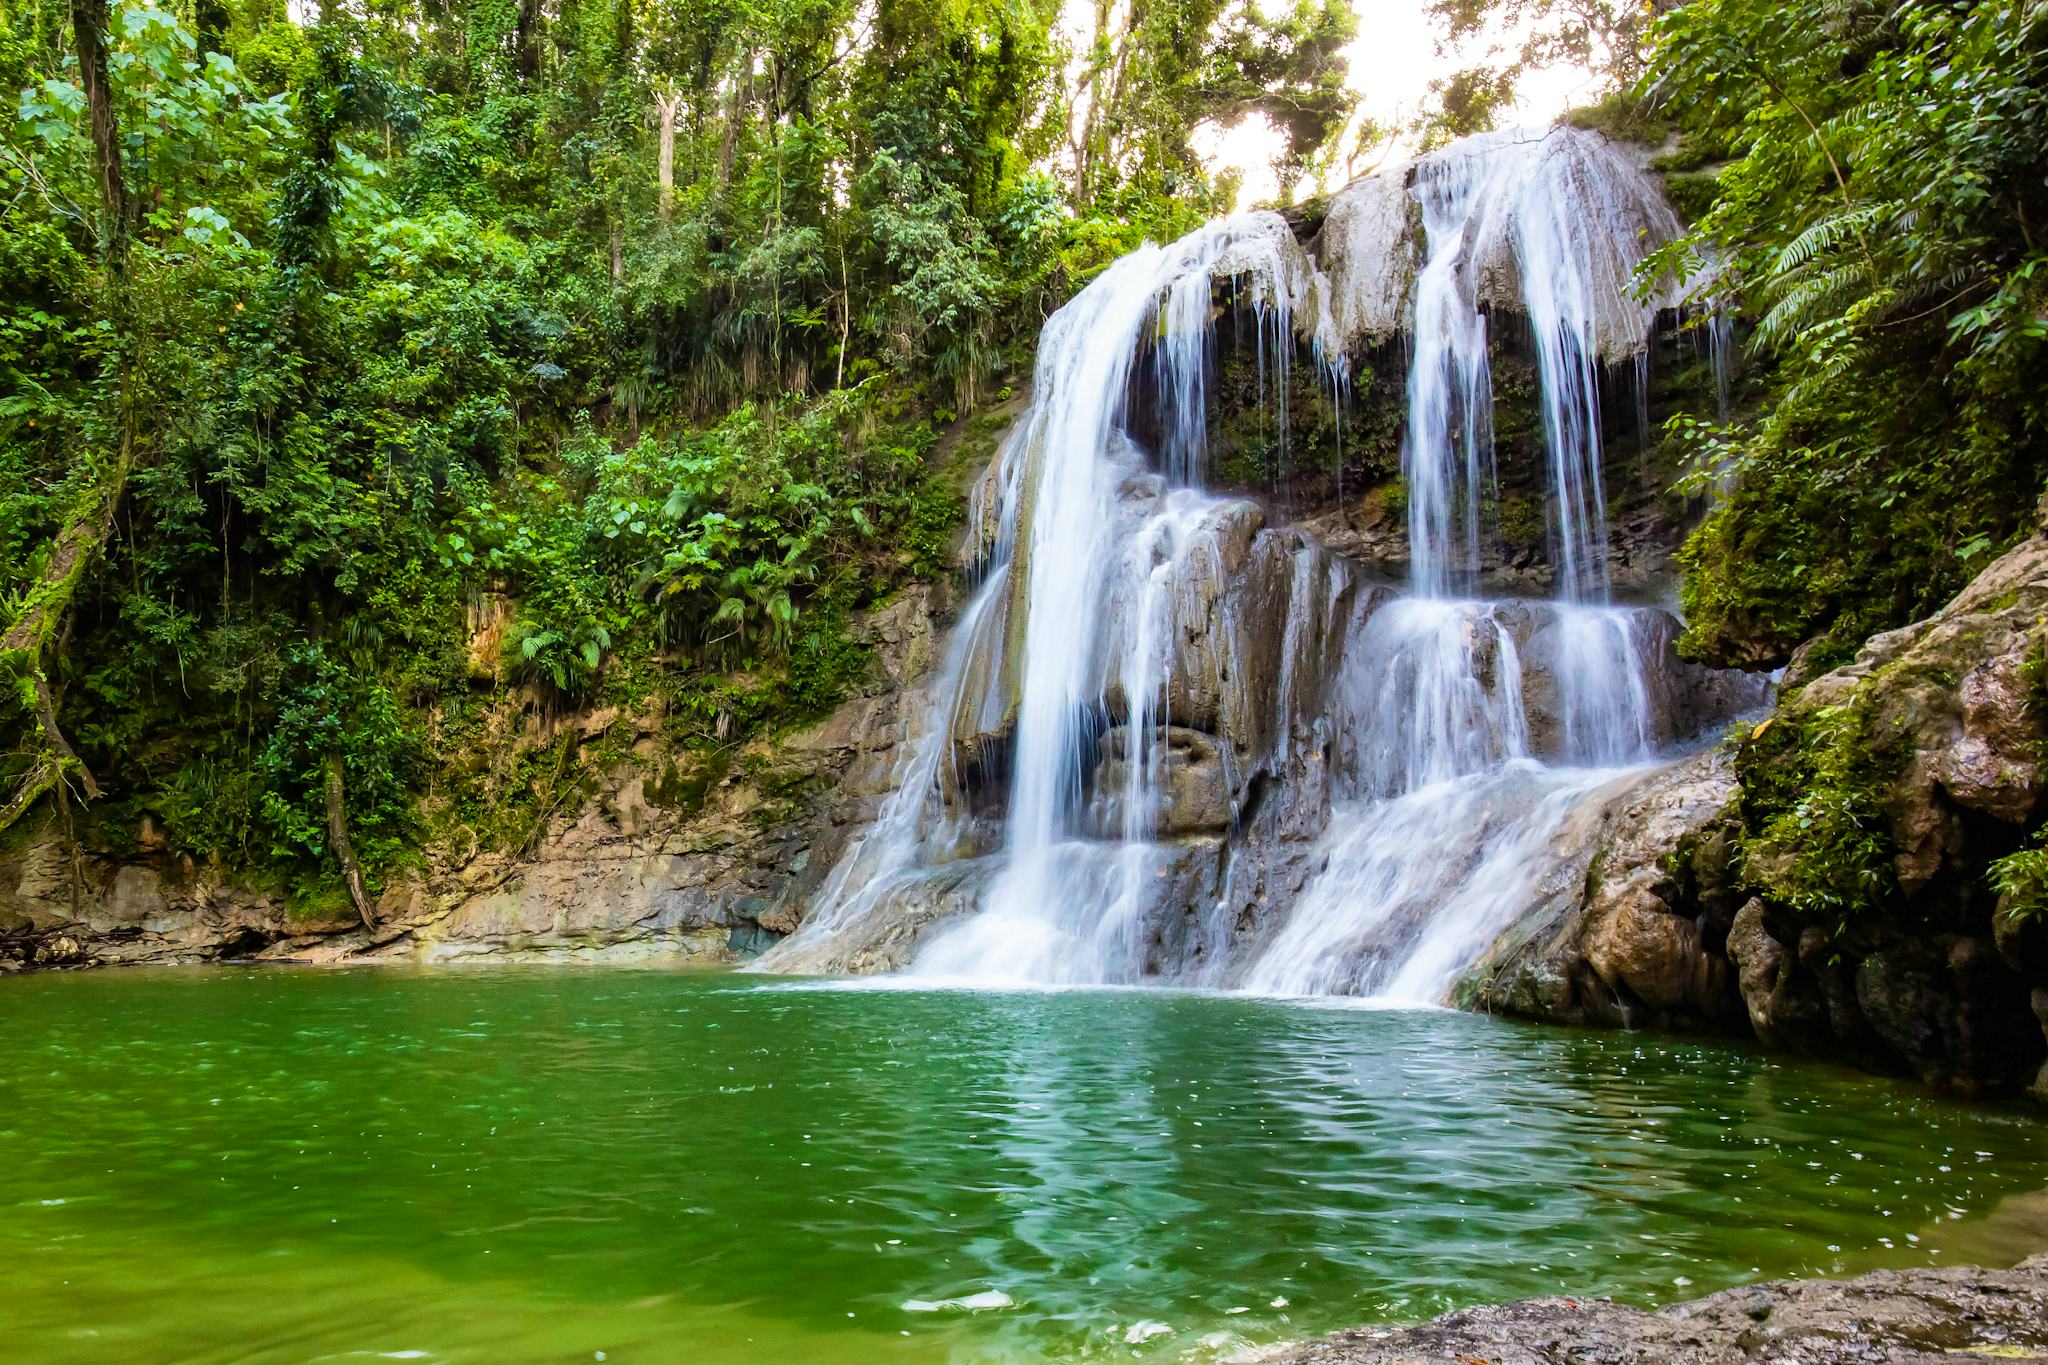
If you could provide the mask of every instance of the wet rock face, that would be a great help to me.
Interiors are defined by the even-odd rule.
[[[794,928],[806,898],[834,864],[850,830],[871,816],[893,786],[897,746],[926,703],[919,690],[949,606],[945,587],[909,591],[858,624],[876,659],[872,683],[823,721],[779,742],[757,741],[697,783],[663,784],[664,761],[654,751],[658,717],[576,716],[558,722],[594,736],[613,726],[634,730],[636,755],[600,778],[596,800],[548,824],[527,856],[438,849],[427,874],[390,885],[378,901],[378,931],[366,933],[348,908],[310,917],[272,893],[241,887],[226,873],[156,853],[122,864],[86,857],[76,868],[54,828],[0,856],[0,971],[23,967],[189,962],[239,958],[446,960],[480,956],[544,959],[735,961]],[[663,785],[692,786],[682,800]]]
[[[1729,876],[1726,819],[1737,788],[1728,760],[1717,748],[1647,775],[1625,780],[1571,832],[1578,849],[1547,897],[1487,951],[1458,988],[1456,999],[1469,1007],[1571,1023],[1676,1027],[1731,1026],[1740,1019],[1726,947],[1738,910]]]
[[[1880,1272],[1845,1281],[1797,1280],[1746,1286],[1651,1312],[1598,1299],[1544,1298],[1453,1312],[1421,1326],[1397,1329],[1354,1329],[1315,1341],[1264,1349],[1236,1359],[1268,1365],[1417,1365],[1421,1362],[1485,1361],[1500,1365],[1667,1365],[1737,1365],[1758,1360],[1799,1361],[1811,1365],[1928,1365],[1956,1361],[2048,1356],[2048,1256],[2036,1256],[2007,1271],[1964,1266]]]
[[[845,933],[819,943],[793,942],[776,964],[776,970],[791,975],[862,975],[899,971],[909,965],[919,946],[941,927],[974,911],[980,904],[997,869],[994,859],[972,856],[919,871],[917,875],[905,877],[886,890],[874,914],[866,916]]]
[[[1306,343],[1297,350],[1289,377],[1284,449],[1272,417],[1261,415],[1276,381],[1262,371],[1252,335],[1220,325],[1208,420],[1208,481],[1215,488],[1259,496],[1326,546],[1383,582],[1404,583],[1411,571],[1407,495],[1401,454],[1407,434],[1406,346],[1404,338],[1351,353],[1349,383],[1334,397]],[[1678,578],[1673,554],[1704,506],[1671,491],[1681,474],[1674,448],[1657,437],[1674,411],[1706,412],[1714,407],[1713,366],[1699,354],[1695,335],[1664,324],[1652,336],[1644,365],[1609,370],[1600,388],[1600,461],[1607,522],[1606,566],[1615,596],[1630,602],[1661,602]],[[1527,319],[1509,307],[1494,316],[1489,336],[1492,454],[1473,567],[1460,570],[1459,591],[1484,596],[1550,596],[1558,586],[1549,502],[1550,468],[1535,342]],[[1146,426],[1147,374],[1141,368],[1133,395],[1134,435],[1150,447],[1158,438]]]
[[[1151,832],[1167,839],[1226,832],[1232,825],[1241,792],[1235,790],[1215,736],[1182,726],[1161,726],[1150,737],[1157,758],[1153,772],[1160,786]],[[1122,794],[1131,780],[1130,733],[1124,726],[1107,730],[1101,740],[1102,760],[1095,770],[1096,826],[1106,836],[1115,838],[1124,814]]]
[[[1475,1006],[1570,1022],[1713,1025],[1745,1029],[1771,1045],[1907,1075],[1966,1095],[2027,1092],[2048,1100],[2048,919],[2009,914],[1987,881],[1989,862],[2024,845],[2048,812],[2041,762],[2048,733],[2036,699],[2043,617],[2048,615],[2048,534],[2018,545],[1932,619],[1872,639],[1852,664],[1807,681],[1740,750],[1707,752],[1639,784],[1611,805],[1585,862],[1586,882],[1535,910],[1474,969],[1461,995]],[[1832,810],[1856,811],[1849,852],[1827,822]],[[1674,689],[1723,687],[1722,676],[1703,672],[1694,681],[1674,673]]]

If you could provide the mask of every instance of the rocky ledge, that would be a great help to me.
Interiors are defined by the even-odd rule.
[[[875,662],[869,681],[824,720],[794,733],[754,739],[712,762],[667,743],[661,713],[625,714],[616,708],[557,715],[508,690],[501,702],[507,756],[567,743],[584,771],[584,799],[550,815],[524,851],[481,850],[462,838],[424,849],[424,867],[392,880],[377,901],[375,929],[363,928],[345,902],[308,912],[276,888],[244,885],[230,869],[193,864],[147,844],[127,858],[71,852],[53,820],[0,853],[0,974],[25,968],[176,964],[228,960],[444,962],[463,959],[733,963],[794,926],[808,897],[894,786],[898,747],[908,724],[929,705],[922,691],[951,608],[944,584],[915,586],[852,622],[852,634]]]
[[[1353,1329],[1315,1341],[1274,1347],[1238,1359],[1263,1365],[1418,1365],[1422,1362],[1459,1362],[1463,1365],[1700,1365],[1765,1361],[1827,1365],[2048,1359],[2048,1255],[2036,1255],[2008,1271],[1960,1267],[1877,1272],[1849,1280],[1790,1280],[1740,1287],[1653,1312],[1600,1300],[1549,1297],[1453,1312],[1424,1325],[1399,1329]]]

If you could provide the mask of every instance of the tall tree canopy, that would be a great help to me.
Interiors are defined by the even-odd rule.
[[[1962,585],[2028,519],[2048,468],[2048,240],[2048,5],[2007,0],[1990,3],[1696,0],[1662,19],[1639,94],[1675,141],[1674,163],[1706,166],[1712,185],[1692,235],[1652,265],[1695,270],[1704,300],[1745,317],[1764,383],[1750,411],[1732,426],[1688,425],[1702,472],[1730,488],[1686,551],[1689,648],[1708,659],[1774,663],[1817,634],[1820,660],[1846,656],[1866,635],[1924,615]]]
[[[564,774],[458,771],[490,712],[477,676],[521,683],[552,703],[664,696],[679,741],[712,743],[825,706],[859,671],[846,613],[942,560],[957,497],[925,460],[935,427],[993,395],[1052,306],[1124,249],[1207,217],[1219,198],[1189,146],[1196,124],[1266,114],[1285,127],[1284,163],[1307,166],[1342,121],[1343,0],[1303,0],[1280,11],[1194,0],[1115,5],[1069,35],[1056,0],[329,0],[289,13],[281,0],[0,0],[0,79],[16,95],[0,139],[0,828],[33,808],[88,815],[113,847],[150,820],[175,854],[222,858],[351,891],[436,831],[524,838]],[[503,659],[470,657],[471,637],[504,639]]]

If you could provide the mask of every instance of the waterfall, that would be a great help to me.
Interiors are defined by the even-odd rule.
[[[1427,251],[1416,284],[1404,474],[1408,480],[1414,589],[1442,595],[1457,569],[1476,570],[1481,495],[1492,476],[1487,308],[1511,308],[1526,316],[1536,352],[1549,472],[1550,535],[1558,595],[1566,600],[1605,601],[1608,589],[1601,437],[1601,362],[1642,356],[1662,297],[1643,303],[1630,293],[1636,268],[1654,247],[1678,235],[1681,225],[1659,193],[1606,140],[1567,128],[1542,133],[1508,132],[1465,139],[1413,168]]]
[[[1245,214],[1119,259],[1046,323],[1031,403],[982,487],[972,516],[983,579],[921,701],[922,729],[904,748],[898,789],[833,870],[802,929],[763,961],[781,971],[901,969],[924,979],[1010,983],[1132,983],[1158,977],[1285,993],[1355,992],[1433,1001],[1535,895],[1580,816],[1678,730],[1660,680],[1676,664],[1658,614],[1610,603],[1600,391],[1609,365],[1642,363],[1659,301],[1636,298],[1630,273],[1679,227],[1654,185],[1600,137],[1558,129],[1472,138],[1338,195],[1314,261],[1277,214]],[[1290,371],[1298,347],[1322,364],[1325,392],[1349,392],[1349,356],[1361,339],[1404,332],[1410,339],[1402,449],[1411,568],[1405,591],[1390,592],[1251,503],[1208,491],[1218,320],[1251,324],[1263,421],[1286,470]],[[1546,601],[1474,597],[1495,498],[1493,348],[1510,325],[1526,325],[1535,360],[1553,594]]]
[[[1200,229],[1166,249],[1146,247],[1113,264],[1049,322],[1041,341],[1034,401],[1019,456],[1028,461],[1013,554],[1025,562],[1012,611],[1021,643],[1012,769],[1003,858],[981,914],[937,939],[915,963],[921,973],[1042,982],[1129,980],[1139,972],[1135,935],[1152,765],[1151,710],[1168,662],[1161,651],[1178,561],[1217,501],[1185,487],[1135,503],[1122,488],[1133,479],[1143,486],[1144,459],[1124,433],[1133,358],[1150,329],[1167,434],[1165,461],[1177,483],[1202,477],[1212,278],[1248,279],[1264,359],[1270,350],[1273,382],[1283,385],[1308,268],[1290,232],[1276,215],[1254,213]],[[1125,765],[1132,787],[1120,843],[1111,853],[1073,841],[1085,767],[1110,685],[1127,701]],[[1105,651],[1097,624],[1109,606],[1119,607],[1127,648]]]
[[[1402,467],[1408,489],[1412,597],[1386,610],[1363,644],[1379,694],[1359,727],[1378,757],[1354,798],[1337,806],[1318,851],[1322,869],[1244,982],[1249,988],[1282,993],[1358,992],[1421,1000],[1439,999],[1462,967],[1532,899],[1561,826],[1583,800],[1653,754],[1650,686],[1632,612],[1611,607],[1602,473],[1600,359],[1619,342],[1631,352],[1649,337],[1653,310],[1624,293],[1635,267],[1657,240],[1613,241],[1616,225],[1645,218],[1668,240],[1678,223],[1604,141],[1556,129],[1547,134],[1507,133],[1468,139],[1416,165],[1411,178],[1422,221],[1424,255],[1416,280]],[[1556,601],[1545,609],[1558,734],[1547,763],[1529,758],[1521,660],[1496,603],[1447,598],[1479,572],[1482,500],[1495,480],[1488,312],[1512,278],[1535,348],[1548,478],[1548,523]]]

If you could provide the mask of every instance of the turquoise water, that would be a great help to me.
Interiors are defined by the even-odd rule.
[[[30,976],[0,983],[0,1354],[11,1360],[273,1362],[384,1357],[448,1362],[875,1361],[1196,1358],[1367,1320],[1411,1320],[1463,1304],[1559,1290],[1661,1302],[1764,1276],[2022,1256],[2048,1168],[2048,1128],[2025,1112],[1958,1106],[1891,1083],[1725,1044],[1529,1027],[1447,1012],[1386,1012],[1170,993],[979,994],[838,989],[724,975],[556,968],[421,971],[224,969]],[[1009,1306],[974,1312],[904,1306],[992,1293]]]

